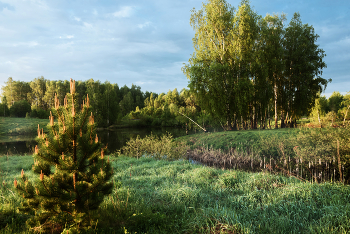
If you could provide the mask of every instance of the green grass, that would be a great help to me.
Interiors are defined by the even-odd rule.
[[[99,216],[98,225],[92,228],[94,233],[221,233],[267,233],[350,233],[350,187],[342,184],[332,183],[314,184],[263,172],[257,173],[216,169],[192,164],[185,160],[175,161],[156,160],[149,158],[136,159],[122,156],[117,158],[110,156],[115,173],[113,180],[122,185],[115,188],[111,196],[107,197],[98,211]],[[19,178],[22,167],[32,180],[31,165],[33,161],[32,156],[2,156],[0,160],[0,179],[5,182],[0,187],[0,233],[30,233],[23,224],[28,217],[17,212],[21,199],[13,190],[13,177]]]
[[[37,134],[38,124],[40,124],[40,128],[42,128],[46,131],[46,126],[49,122],[50,121],[45,119],[27,118],[22,118],[4,117],[0,117],[0,135],[33,135]]]
[[[235,131],[200,133],[192,135],[184,136],[176,139],[180,141],[184,141],[193,148],[197,148],[202,146],[211,148],[216,149],[229,150],[230,148],[243,147],[247,147],[255,149],[261,148],[262,144],[265,144],[265,142],[261,141],[262,139],[269,138],[279,139],[281,141],[288,138],[295,137],[300,130],[298,129],[282,128],[284,129],[258,130],[249,130]]]

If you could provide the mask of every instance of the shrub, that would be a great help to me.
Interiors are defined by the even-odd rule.
[[[13,117],[26,117],[26,113],[31,111],[31,105],[25,100],[20,100],[22,101],[18,101],[13,104],[10,109],[10,115]]]
[[[126,144],[126,145],[119,150],[119,155],[122,154],[132,157],[136,157],[138,158],[143,156],[146,157],[150,157],[158,159],[176,160],[183,157],[187,151],[187,146],[182,142],[174,142],[171,134],[167,133],[160,137],[159,138],[153,135],[147,136],[141,140],[139,136],[133,139],[130,139]]]

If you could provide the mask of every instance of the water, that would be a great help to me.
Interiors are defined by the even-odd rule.
[[[35,137],[31,136],[26,136],[20,135],[22,136],[1,136],[0,139],[0,155],[20,155],[31,154],[34,152],[34,148],[36,144]]]
[[[103,130],[97,132],[99,139],[103,144],[108,145],[108,153],[112,153],[124,146],[130,138],[136,138],[138,134],[142,138],[148,135],[152,134],[158,136],[160,136],[168,132],[175,138],[181,136],[186,135],[186,130],[183,128],[121,128],[123,129],[107,130]],[[33,154],[36,143],[35,136],[2,136],[0,139],[0,155],[20,155]],[[197,130],[188,131],[188,134],[192,134],[197,133],[202,131]]]

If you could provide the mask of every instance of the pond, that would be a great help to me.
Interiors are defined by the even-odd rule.
[[[142,138],[148,135],[152,134],[158,136],[160,136],[169,132],[174,138],[186,135],[186,130],[183,128],[120,128],[122,129],[108,130],[103,130],[97,132],[99,139],[103,144],[108,145],[108,153],[112,153],[124,146],[130,138],[136,138],[138,134]],[[18,155],[33,154],[35,145],[36,145],[35,136],[24,136],[0,136],[0,155]],[[201,130],[192,130],[187,133],[192,134],[202,132]]]

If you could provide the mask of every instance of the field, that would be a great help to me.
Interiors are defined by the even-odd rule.
[[[37,134],[38,124],[40,124],[40,128],[44,128],[45,131],[45,126],[49,123],[49,119],[24,118],[2,117],[0,117],[0,136],[5,135],[33,135]]]
[[[116,186],[111,196],[107,197],[98,211],[100,217],[97,225],[93,227],[94,233],[346,233],[350,232],[350,187],[339,183],[316,183],[302,182],[292,177],[287,178],[279,175],[273,175],[266,172],[253,173],[234,170],[223,170],[192,164],[186,160],[169,161],[144,158],[117,157],[110,155],[115,173],[113,179]],[[0,161],[0,178],[2,182],[0,192],[0,233],[30,233],[23,224],[28,216],[18,213],[18,209],[21,199],[15,192],[13,186],[13,180],[20,177],[22,167],[32,180],[31,167],[33,160],[31,156],[1,156]]]

